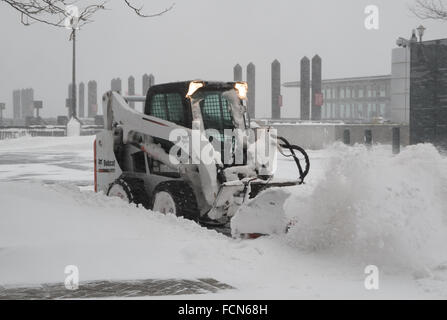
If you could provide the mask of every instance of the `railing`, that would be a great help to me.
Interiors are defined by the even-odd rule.
[[[38,127],[0,127],[0,140],[13,139],[27,136],[34,137],[62,137],[66,136],[66,126],[54,126],[50,127],[40,126]],[[90,125],[81,128],[81,135],[84,136],[89,135],[93,135],[97,133],[102,130],[102,126]]]

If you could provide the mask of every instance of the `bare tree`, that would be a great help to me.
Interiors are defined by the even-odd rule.
[[[89,1],[45,0],[0,0],[0,3],[3,2],[19,12],[22,24],[27,25],[38,22],[57,27],[67,27],[67,19],[77,19],[76,23],[78,28],[93,21],[92,18],[95,13],[101,10],[106,10],[107,1],[93,0]],[[174,6],[174,4],[163,10],[149,14],[143,12],[144,7],[138,7],[128,0],[123,0],[123,4],[137,14],[138,16],[147,18],[159,16],[171,10]],[[74,5],[78,11],[75,15],[67,9]],[[72,21],[68,25],[73,25]]]
[[[416,0],[416,4],[412,7],[410,9],[418,18],[423,19],[443,20],[447,21],[447,0]]]

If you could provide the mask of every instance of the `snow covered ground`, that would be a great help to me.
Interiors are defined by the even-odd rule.
[[[59,181],[68,181],[80,185],[92,185],[93,159],[92,151],[94,138],[90,136],[82,137],[23,137],[18,139],[0,140],[0,181],[40,181],[45,183],[49,183]]]
[[[65,281],[65,265],[76,265],[79,269],[80,280],[173,279],[212,278],[237,288],[212,294],[195,295],[191,298],[271,298],[354,298],[367,299],[390,298],[447,298],[447,160],[430,145],[419,145],[406,148],[397,156],[392,156],[390,146],[376,146],[370,152],[362,146],[349,147],[337,144],[320,151],[310,151],[311,171],[304,186],[293,187],[284,208],[287,215],[297,221],[288,234],[260,238],[256,240],[237,240],[200,227],[193,222],[144,210],[92,191],[92,153],[93,137],[25,138],[0,141],[0,287]],[[366,265],[376,265],[379,269],[379,290],[365,290]],[[279,162],[278,177],[295,175],[294,162],[283,158]]]

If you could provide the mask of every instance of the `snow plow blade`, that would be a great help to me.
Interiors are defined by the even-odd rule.
[[[299,185],[299,182],[297,181],[274,182],[267,182],[269,183],[259,182],[258,181],[250,183],[250,186],[249,199],[252,199],[258,196],[261,192],[270,188],[277,187],[289,187]]]
[[[296,182],[275,182],[271,183],[250,183],[251,189],[249,193],[249,199],[246,200],[237,211],[231,220],[230,224],[231,230],[231,235],[234,237],[249,239],[253,239],[263,235],[282,234],[286,232],[290,222],[285,213],[284,204],[291,194],[287,187],[298,185]]]
[[[289,219],[285,216],[284,204],[290,195],[289,187],[300,185],[300,181],[294,180],[271,181],[259,179],[243,179],[222,184],[220,188],[217,196],[211,209],[207,214],[209,220],[200,221],[202,225],[220,230],[225,234],[240,238],[256,238],[262,235],[276,234],[285,233],[290,223]],[[229,221],[219,224],[217,216],[221,213],[221,208],[229,206],[226,210],[229,214]],[[217,222],[213,225],[213,221]]]

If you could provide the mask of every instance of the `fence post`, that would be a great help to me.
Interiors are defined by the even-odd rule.
[[[310,120],[310,61],[307,57],[303,57],[300,62],[300,120]]]
[[[280,119],[281,117],[282,96],[281,95],[281,66],[279,61],[276,58],[271,65],[271,92],[272,92],[271,119]]]
[[[311,92],[312,93],[311,100],[311,120],[321,120],[321,107],[320,103],[317,98],[317,94],[321,94],[322,84],[322,61],[319,55],[317,53],[312,59],[311,63],[312,69]]]
[[[372,133],[371,129],[366,129],[364,134],[364,138],[365,144],[369,149],[372,145]]]
[[[398,127],[393,127],[392,130],[392,148],[393,154],[397,154],[400,153],[400,128]]]
[[[350,131],[349,129],[345,129],[343,133],[343,140],[344,144],[349,145],[350,145]]]
[[[233,75],[234,81],[242,81],[242,69],[241,65],[237,64],[236,64],[233,69]]]
[[[255,93],[256,87],[255,89],[256,83],[256,69],[254,64],[250,62],[247,66],[246,71],[246,76],[248,88],[247,99],[248,97],[247,104],[248,112],[251,119],[253,119],[256,117],[255,106],[255,99],[256,95]]]
[[[128,95],[130,96],[134,96],[135,94],[135,78],[132,76],[131,75],[128,79]],[[131,102],[133,101],[129,102],[129,105],[131,109],[135,109],[135,102]]]

